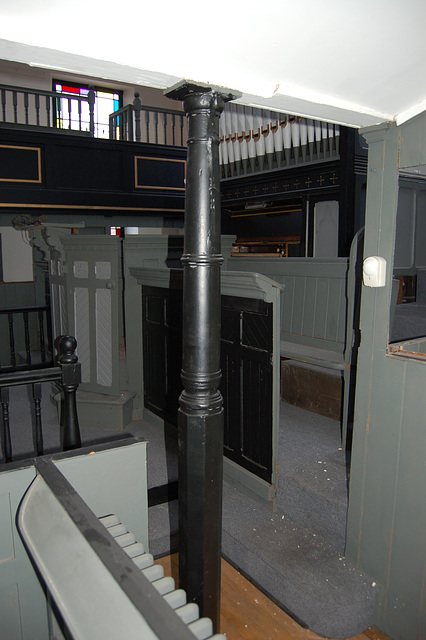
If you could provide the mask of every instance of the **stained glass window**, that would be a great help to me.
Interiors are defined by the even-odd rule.
[[[63,83],[60,81],[53,81],[53,87],[55,92],[59,93],[62,97],[57,100],[56,109],[56,123],[58,128],[86,131],[90,130],[89,104],[85,101],[81,101],[73,99],[74,96],[82,96],[87,97],[89,93],[89,86],[71,83]],[[95,97],[94,111],[95,133],[95,137],[104,138],[109,138],[109,115],[120,108],[122,104],[122,92],[111,90],[107,88],[94,87]]]

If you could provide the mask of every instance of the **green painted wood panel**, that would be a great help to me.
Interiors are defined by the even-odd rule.
[[[29,560],[25,549],[15,526],[15,518],[17,509],[24,493],[35,476],[34,467],[28,466],[0,473],[0,494],[2,506],[0,521],[0,538],[7,540],[7,549],[2,545],[2,555],[0,562],[0,637],[5,640],[45,640],[48,636],[47,612],[44,593]]]
[[[109,395],[117,395],[120,391],[119,339],[123,334],[121,295],[122,290],[121,253],[120,239],[116,236],[83,236],[73,235],[63,239],[65,254],[65,264],[67,295],[68,323],[71,335],[77,338],[77,353],[82,369],[82,381],[79,390],[101,393]]]
[[[304,281],[304,302],[303,309],[304,307],[301,331],[302,334],[311,336],[315,335],[316,325],[315,320],[317,304],[318,304],[317,293],[317,278],[306,278]]]
[[[378,289],[363,287],[361,313],[361,345],[359,351],[347,534],[347,556],[382,586],[374,623],[394,640],[418,640],[424,636],[425,622],[421,607],[425,597],[426,519],[426,392],[426,362],[387,354],[389,315],[398,192],[398,160],[402,145],[413,145],[413,152],[405,151],[405,161],[420,157],[416,136],[411,124],[400,129],[388,123],[365,131],[369,147],[369,162],[364,256],[379,255],[387,260],[386,286]],[[418,120],[420,139],[425,123]]]
[[[228,269],[257,272],[267,276],[280,284],[284,284],[284,290],[281,299],[281,323],[280,340],[335,351],[343,354],[346,342],[346,291],[348,266],[349,262],[347,258],[238,258],[228,260]]]
[[[408,121],[399,129],[400,139],[399,168],[411,167],[426,164],[426,120],[423,113]]]
[[[281,310],[280,314],[281,320],[280,330],[284,333],[292,333],[292,314],[287,312],[287,307],[291,305],[291,309],[294,303],[295,289],[296,282],[294,276],[284,276],[284,290],[286,294],[286,298],[284,303],[284,294],[282,295],[281,300]]]
[[[318,332],[318,336],[324,338],[327,330],[328,312],[328,306],[325,302],[328,300],[330,289],[330,279],[323,277],[318,277],[316,280],[317,286],[316,291],[317,295],[316,304],[316,331]]]
[[[282,303],[283,307],[283,313],[287,313],[291,314],[291,333],[297,336],[303,336],[303,321],[305,305],[306,291],[306,276],[302,276],[299,278],[295,279],[293,290],[292,306],[287,305],[286,295],[284,290]]]
[[[57,464],[59,469],[98,517],[113,513],[119,516],[138,541],[143,543],[145,547],[149,549],[147,510],[147,495],[146,442],[135,442],[129,445],[106,448],[83,457],[73,456],[64,456]]]
[[[47,605],[45,595],[16,527],[16,513],[22,498],[37,474],[29,459],[11,469],[3,464],[0,477],[0,640],[45,640],[49,638]],[[73,485],[97,516],[107,515],[114,513],[119,516],[136,538],[148,548],[147,488],[146,471],[146,442],[129,439],[114,446],[106,445],[104,449],[100,445],[78,451],[53,456],[59,469]]]
[[[424,365],[420,363],[406,362],[404,367],[403,386],[403,397],[401,405],[401,420],[394,500],[394,523],[388,572],[389,589],[386,594],[384,608],[387,613],[387,624],[402,637],[405,632],[406,618],[410,617],[413,623],[418,620],[423,593],[423,589],[419,587],[423,584],[424,562],[426,555],[426,511],[423,507],[426,503],[426,484],[425,463],[426,459],[425,420],[418,414],[420,398],[425,395],[424,376],[419,369],[425,369]],[[426,412],[426,402],[423,401],[423,408]]]

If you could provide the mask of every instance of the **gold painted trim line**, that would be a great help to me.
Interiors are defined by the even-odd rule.
[[[134,188],[139,189],[151,189],[163,191],[163,190],[180,191],[185,191],[185,187],[170,187],[155,185],[156,186],[142,185],[138,185],[138,165],[137,160],[147,160],[163,162],[168,162],[183,163],[184,167],[184,180],[186,180],[186,160],[176,159],[161,158],[157,158],[150,156],[134,156]]]
[[[237,214],[231,215],[231,218],[250,217],[255,216],[274,215],[290,213],[295,213],[295,212],[299,213],[303,211],[300,207],[295,209],[290,209],[275,211],[265,211],[250,213]]]
[[[37,151],[37,165],[38,179],[34,180],[29,179],[7,178],[0,178],[0,182],[15,182],[24,183],[39,184],[42,182],[41,169],[41,147],[31,147],[15,145],[8,145],[0,144],[0,148],[26,150],[33,151]]]
[[[174,209],[146,207],[122,207],[114,206],[70,205],[40,204],[26,203],[0,203],[0,208],[17,208],[40,209],[55,209],[78,210],[116,211],[142,211],[167,212],[184,213],[184,208],[180,209]]]

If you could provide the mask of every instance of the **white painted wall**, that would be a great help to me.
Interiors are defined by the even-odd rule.
[[[32,65],[8,61],[0,59],[0,84],[31,88],[48,91],[52,91],[52,80],[60,80],[64,82],[79,82],[83,84],[90,84],[94,82],[97,86],[123,91],[123,106],[133,102],[135,91],[138,91],[143,105],[183,111],[182,104],[178,101],[171,100],[163,95],[162,90],[146,86],[139,86],[137,82],[131,84],[104,78],[95,78],[88,74],[88,69],[82,70],[82,74],[71,73],[67,70],[38,68]],[[24,108],[20,104],[20,112]],[[44,108],[41,101],[42,113]],[[30,108],[33,103],[30,99]]]
[[[0,11],[0,58],[28,63],[33,66],[118,80],[132,84],[164,88],[183,78],[226,87],[243,92],[243,103],[354,126],[362,126],[396,119],[400,123],[426,109],[426,93],[423,79],[426,54],[424,27],[426,19],[426,3],[422,0],[359,0],[355,3],[338,0],[299,0],[297,6],[289,0],[271,0],[263,4],[255,0],[217,0],[213,7],[202,8],[198,0],[187,0],[184,4],[169,0],[159,3],[127,0],[125,25],[118,29],[118,11],[116,3],[106,0],[100,10],[99,3],[74,0],[71,12],[69,5],[51,0],[2,0]]]

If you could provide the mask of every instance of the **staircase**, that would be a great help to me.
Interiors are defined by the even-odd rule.
[[[340,448],[340,422],[282,402],[280,406],[280,483],[277,512],[273,513],[224,482],[223,531],[222,552],[227,559],[302,625],[321,635],[331,638],[347,638],[358,634],[373,624],[374,607],[378,589],[373,580],[350,565],[344,556],[347,502],[347,470],[344,452]],[[148,440],[148,487],[156,487],[177,480],[177,444],[175,438],[164,434],[163,423],[137,419],[125,429],[114,434],[130,433]],[[149,508],[148,512],[150,553],[157,557],[177,550],[178,522],[177,500]],[[58,427],[53,406],[46,402],[44,408],[49,414],[43,417],[45,445],[48,450],[57,447]],[[14,449],[18,455],[31,450],[31,429],[15,433]],[[26,425],[28,421],[24,414],[26,389],[17,389],[14,411],[17,424]],[[86,442],[105,436],[105,429],[82,428],[82,439]]]
[[[349,564],[344,556],[347,502],[347,471],[345,455],[340,446],[340,423],[282,402],[280,408],[280,484],[277,513],[273,513],[224,482],[222,553],[227,559],[302,625],[321,635],[331,638],[350,638],[372,625],[377,587],[372,579]],[[177,501],[166,504],[149,509],[150,549],[154,556],[177,550]],[[169,481],[175,473],[172,447],[168,452]],[[153,450],[157,444],[147,432],[146,436]],[[148,469],[150,463],[148,446]]]

